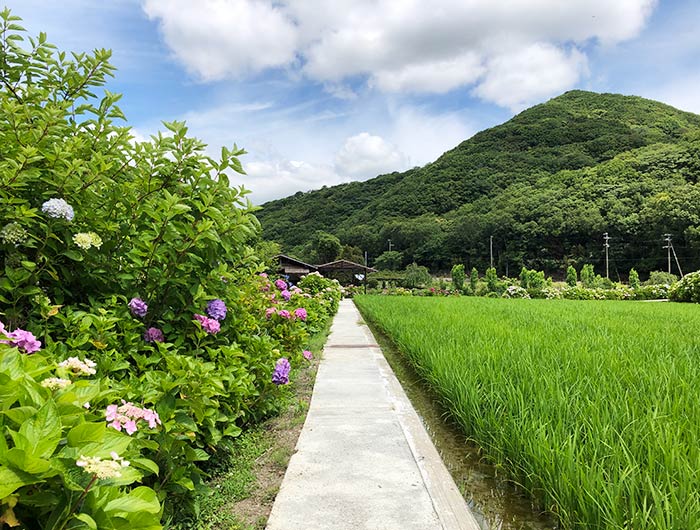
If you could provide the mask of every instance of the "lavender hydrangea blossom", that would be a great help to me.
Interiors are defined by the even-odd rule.
[[[148,306],[142,299],[134,297],[136,298],[132,298],[128,305],[132,314],[132,315],[143,318],[147,314]]]
[[[225,304],[222,300],[218,299],[214,299],[208,303],[206,310],[207,315],[212,318],[220,321],[225,319],[227,312],[227,308]]]
[[[272,382],[276,385],[284,385],[289,383],[289,373],[291,369],[291,366],[287,358],[280,358],[277,362],[274,369],[272,376]]]
[[[74,217],[74,209],[63,199],[53,198],[44,202],[41,208],[43,212],[52,218],[63,218],[71,222]]]
[[[164,336],[163,331],[159,329],[154,327],[149,327],[144,333],[143,337],[145,341],[150,343],[155,342],[164,342]]]

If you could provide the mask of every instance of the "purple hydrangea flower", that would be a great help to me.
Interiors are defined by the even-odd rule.
[[[285,310],[280,310],[276,313],[281,317],[283,318],[290,319],[291,318],[291,314],[289,311]]]
[[[227,312],[227,308],[225,304],[222,300],[218,299],[214,299],[208,303],[206,310],[208,316],[219,321],[225,319]]]
[[[153,327],[147,329],[144,333],[143,337],[145,341],[150,343],[153,342],[164,342],[164,334],[160,329]]]
[[[283,385],[289,383],[289,373],[291,369],[291,366],[287,358],[280,358],[277,362],[274,369],[272,376],[272,382],[277,385]]]
[[[295,316],[303,321],[305,321],[306,320],[308,315],[306,309],[301,307],[296,309],[295,308],[294,314]]]
[[[313,355],[311,351],[307,350],[303,350],[302,354],[305,359],[310,361],[313,357]]]
[[[128,305],[132,314],[132,315],[143,318],[147,314],[148,308],[147,304],[141,299],[136,297],[132,298]]]
[[[285,301],[289,301],[291,297],[291,293],[287,290],[286,289],[282,291],[280,293],[282,297]]]
[[[287,288],[287,284],[284,280],[280,279],[279,279],[274,282],[276,287],[281,291],[286,290]]]
[[[200,322],[202,329],[206,332],[210,334],[217,334],[220,330],[220,325],[218,320],[212,319],[202,315],[196,314],[195,313],[194,318]]]
[[[2,322],[0,322],[0,334],[5,336],[10,340],[0,340],[0,342],[18,348],[25,353],[30,354],[40,350],[41,348],[41,341],[37,340],[35,336],[31,332],[20,329],[10,332],[6,331]]]

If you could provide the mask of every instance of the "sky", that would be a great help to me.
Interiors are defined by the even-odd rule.
[[[233,177],[233,183],[251,190],[249,197],[256,204],[304,191],[425,165],[481,130],[505,122],[520,111],[572,89],[637,95],[662,101],[684,110],[700,113],[700,2],[693,0],[121,0],[7,0],[3,3],[21,18],[29,34],[48,33],[48,40],[64,51],[90,51],[96,48],[111,48],[117,72],[105,88],[124,94],[120,104],[137,139],[144,140],[163,128],[162,121],[186,120],[191,134],[205,141],[212,156],[235,143],[249,152],[240,159],[247,174]]]

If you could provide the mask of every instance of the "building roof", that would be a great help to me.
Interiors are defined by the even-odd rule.
[[[318,268],[317,266],[309,264],[295,258],[282,254],[278,254],[273,258],[279,260],[281,265],[283,260],[289,263],[300,266],[305,267],[315,272]]]
[[[361,270],[369,272],[376,272],[377,270],[371,267],[361,264],[356,263],[345,259],[343,259],[330,262],[325,264],[317,265],[316,268],[321,271],[324,270]]]

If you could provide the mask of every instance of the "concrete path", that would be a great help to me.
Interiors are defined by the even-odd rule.
[[[307,418],[268,521],[267,530],[326,530],[333,529],[412,530],[478,530],[478,526],[443,463],[417,415],[351,300],[343,300],[334,321],[319,369]]]

